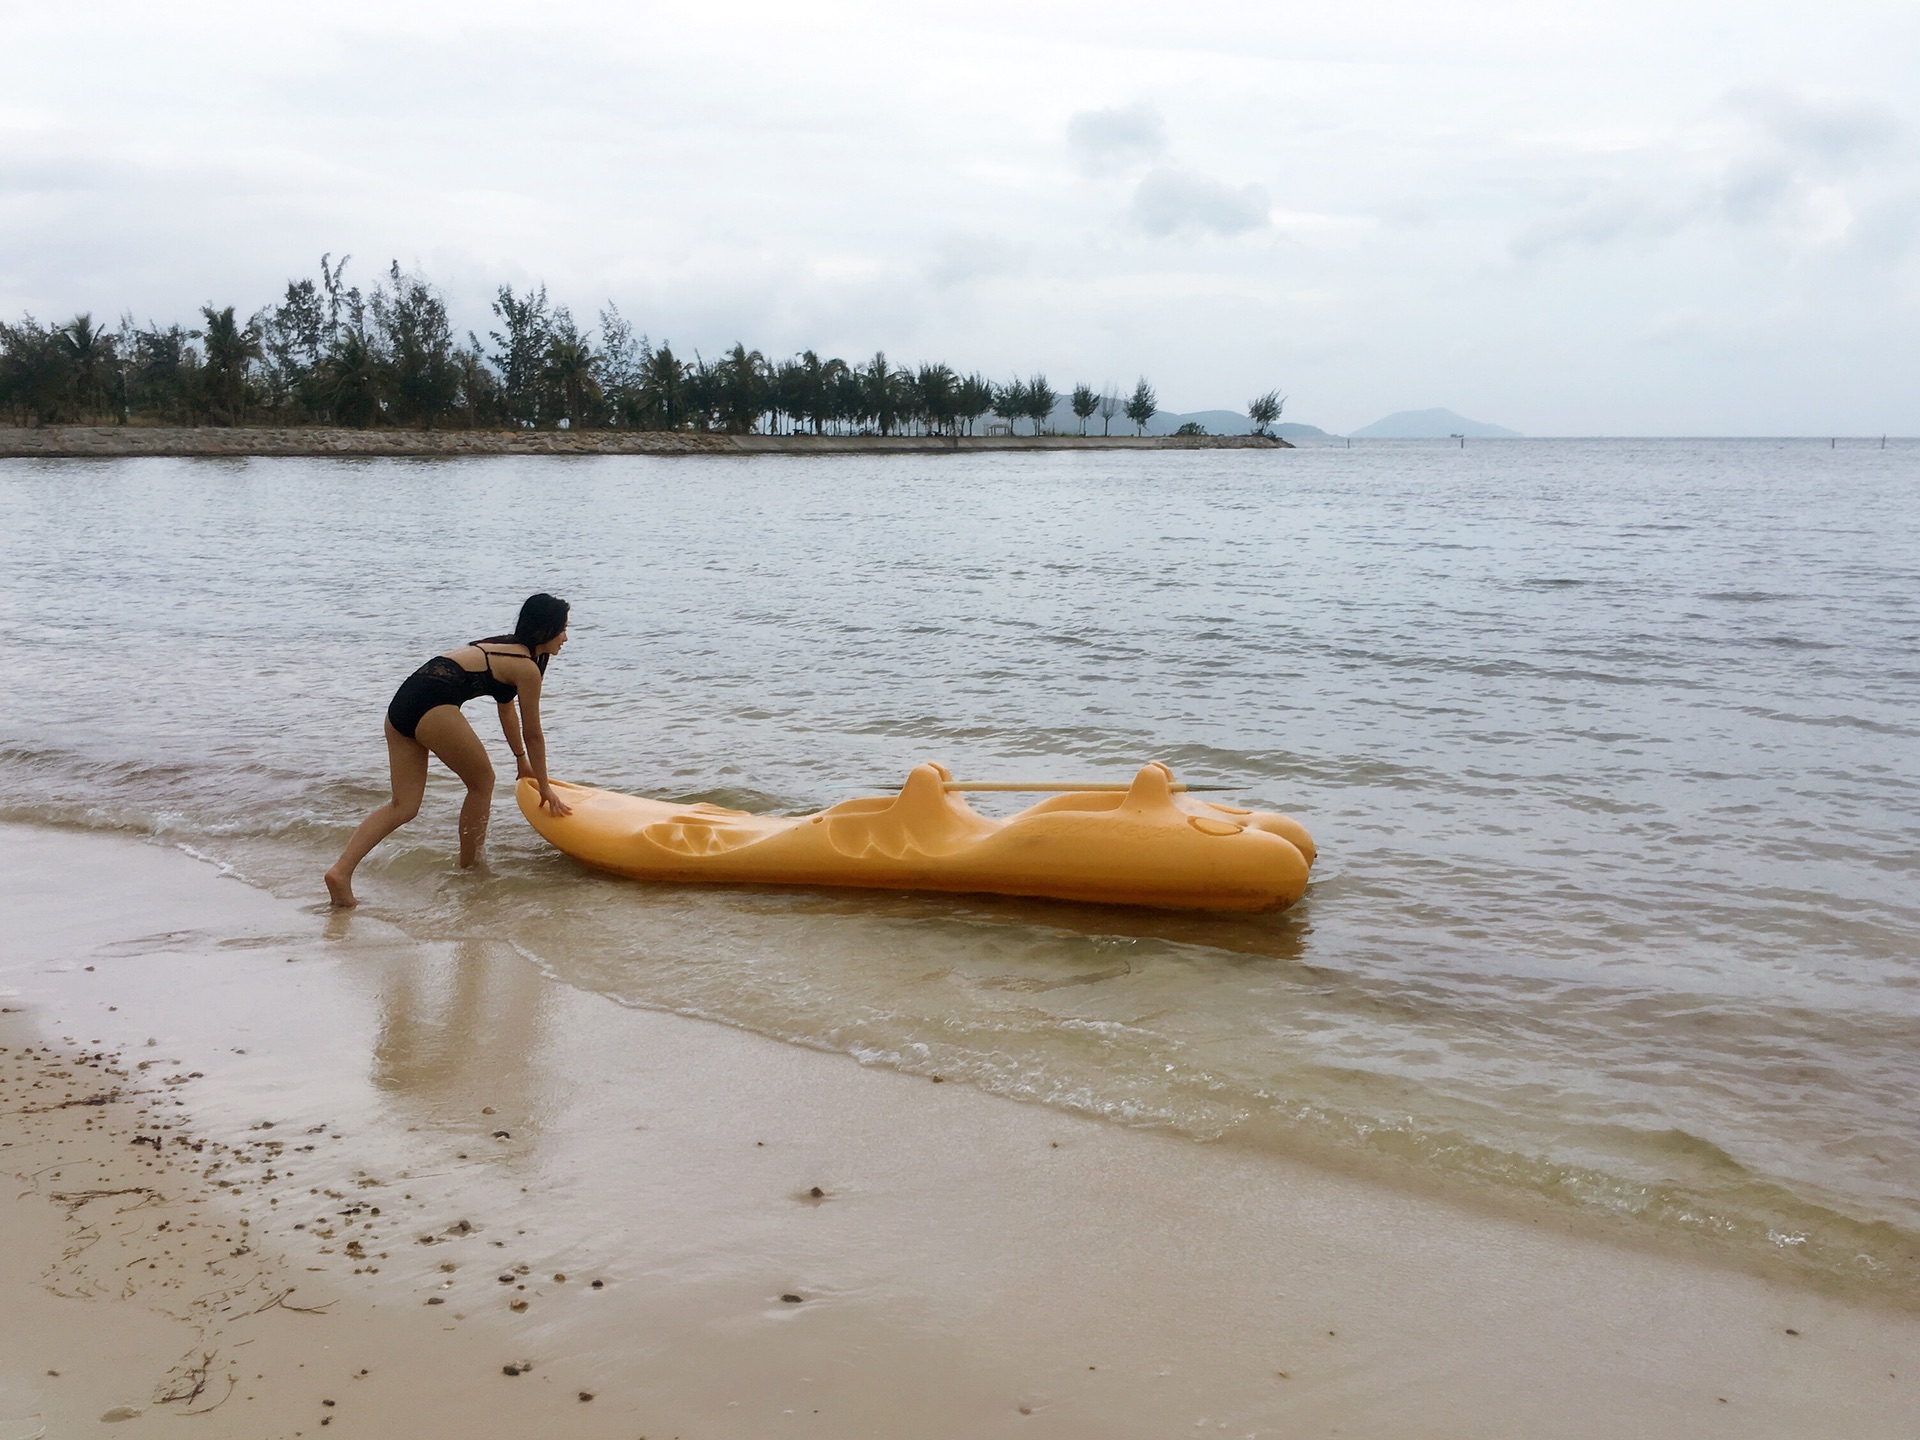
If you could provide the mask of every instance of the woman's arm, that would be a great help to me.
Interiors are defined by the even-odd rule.
[[[513,700],[498,705],[501,730],[517,763],[517,779],[534,778],[535,774],[529,762],[525,741],[523,740],[517,705]]]
[[[565,816],[571,810],[553,792],[547,770],[546,749],[539,716],[541,678],[537,669],[529,665],[533,673],[530,679],[520,683],[518,707],[523,715],[510,717],[509,712],[515,708],[511,703],[501,707],[503,728],[511,745],[524,724],[524,749],[516,748],[520,776],[534,779],[539,789],[542,803],[554,816]]]

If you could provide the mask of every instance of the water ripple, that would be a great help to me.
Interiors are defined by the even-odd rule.
[[[998,899],[632,885],[580,871],[500,809],[487,880],[448,882],[457,785],[436,774],[422,819],[375,854],[365,882],[416,935],[505,937],[566,983],[1030,1100],[1210,1138],[1346,1156],[1552,1203],[1920,1306],[1920,885],[1918,451],[1707,442],[1537,442],[1456,451],[1402,447],[1207,454],[568,462],[565,487],[544,462],[0,463],[0,523],[10,538],[5,614],[17,679],[0,727],[0,819],[141,831],[299,896],[385,785],[379,716],[396,682],[430,652],[504,626],[522,594],[544,587],[575,599],[575,642],[553,673],[547,708],[559,773],[681,799],[795,813],[891,784],[927,757],[970,775],[1122,778],[1149,757],[1305,820],[1323,849],[1309,899],[1283,916],[1205,917]]]

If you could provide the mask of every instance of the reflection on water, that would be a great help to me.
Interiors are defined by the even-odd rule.
[[[455,782],[436,776],[423,815],[362,872],[370,911],[436,946],[381,975],[380,1085],[400,1104],[460,1104],[481,1080],[508,1094],[543,1033],[537,970],[626,1003],[668,1008],[1041,1103],[1243,1143],[1357,1155],[1502,1194],[1525,1193],[1920,1304],[1920,886],[1918,451],[1743,443],[1531,443],[1258,453],[830,459],[0,464],[0,521],[12,541],[6,602],[20,678],[0,726],[0,815],[27,822],[141,827],[302,896],[385,780],[379,717],[394,684],[429,652],[504,627],[524,594],[545,587],[575,601],[574,640],[548,686],[556,774],[673,798],[795,813],[892,786],[926,758],[968,777],[1124,778],[1148,758],[1304,819],[1322,848],[1308,900],[1284,915],[1202,917],[986,898],[640,886],[587,873],[539,844],[502,796],[487,875],[452,870]]]
[[[397,947],[373,953],[381,971],[376,980],[378,1016],[371,1075],[374,1084],[399,1100],[431,1108],[471,1109],[474,1095],[520,1095],[528,1092],[531,1065],[542,1041],[545,987],[538,974],[507,947],[469,939],[444,947]]]

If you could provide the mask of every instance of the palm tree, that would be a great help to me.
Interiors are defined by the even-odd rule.
[[[203,332],[206,374],[206,389],[212,415],[217,424],[237,425],[243,420],[247,394],[247,370],[250,362],[261,359],[263,354],[259,327],[254,321],[242,326],[236,321],[234,306],[217,311],[210,307],[201,307],[206,327]]]
[[[921,394],[915,372],[902,366],[894,372],[893,385],[898,429],[905,434],[913,425],[920,425],[923,434],[928,429],[924,398]]]
[[[556,311],[551,335],[546,350],[543,377],[557,392],[570,427],[579,428],[588,422],[602,395],[598,374],[599,364],[588,336],[578,332],[566,308]]]
[[[768,405],[771,416],[771,434],[794,433],[798,427],[798,418],[806,407],[808,378],[805,365],[797,357],[777,362],[767,361]]]
[[[792,413],[811,426],[815,436],[824,434],[824,425],[839,418],[838,395],[850,371],[846,363],[837,357],[822,361],[815,351],[807,350],[800,356],[797,367],[799,375],[796,381],[797,403]]]
[[[824,361],[811,349],[802,353],[798,363],[799,376],[796,382],[797,402],[794,411],[795,417],[812,426],[813,433],[817,436],[823,433],[825,425],[834,415],[833,395],[835,386],[847,368],[844,362],[836,358]]]
[[[698,429],[709,430],[713,428],[716,413],[720,410],[723,381],[719,365],[707,361],[696,351],[695,360],[684,367],[684,390],[689,421]]]
[[[129,393],[129,407],[179,424],[193,419],[194,399],[202,377],[200,358],[187,331],[177,324],[164,329],[151,322],[144,328],[134,325],[129,315],[122,323],[122,350],[127,360],[122,379]]]
[[[748,352],[742,343],[738,343],[719,365],[719,393],[717,397],[725,428],[732,433],[747,433],[757,430],[761,415],[770,409],[765,358],[757,351]]]
[[[907,372],[891,368],[883,352],[877,353],[858,373],[863,418],[871,418],[877,423],[881,436],[889,435],[898,422],[906,400],[906,387]]]
[[[1085,438],[1088,420],[1095,414],[1099,404],[1099,398],[1090,386],[1083,384],[1077,384],[1072,392],[1071,401],[1072,413],[1079,419],[1081,426],[1080,435]]]
[[[956,409],[958,414],[965,419],[967,432],[970,436],[978,417],[989,412],[994,404],[994,385],[983,375],[975,371],[959,383],[956,393]]]
[[[958,392],[960,381],[952,369],[944,364],[921,365],[916,376],[916,386],[922,411],[931,430],[950,431],[955,428],[958,417]]]
[[[821,433],[826,408],[825,401],[824,367],[817,353],[810,349],[805,351],[794,361],[789,408],[797,427],[811,425],[814,435]]]
[[[865,392],[860,373],[850,365],[842,363],[832,375],[829,403],[832,418],[844,433],[860,424],[864,416]]]
[[[1154,390],[1145,377],[1141,377],[1126,403],[1125,410],[1128,418],[1135,423],[1139,434],[1144,435],[1146,425],[1157,411],[1157,397]]]
[[[1268,435],[1268,427],[1277,420],[1282,411],[1286,398],[1271,390],[1249,402],[1248,414],[1254,425],[1254,434]]]
[[[642,412],[651,428],[680,429],[688,422],[688,406],[683,365],[674,356],[669,344],[665,343],[647,357],[641,366],[638,385]]]
[[[1052,389],[1043,374],[1035,374],[1028,382],[1026,388],[1026,412],[1033,420],[1035,437],[1041,435],[1045,426],[1050,420],[1057,398],[1056,392]]]
[[[822,435],[826,432],[971,436],[989,411],[1014,429],[1029,418],[1034,436],[1048,435],[1057,408],[1071,408],[1083,439],[1096,413],[1110,436],[1113,417],[1124,412],[1143,435],[1158,412],[1154,389],[1143,377],[1129,395],[1078,383],[1063,397],[1038,373],[997,385],[978,372],[962,376],[942,362],[896,368],[882,351],[854,365],[807,350],[776,363],[739,341],[716,362],[678,360],[667,345],[657,351],[609,303],[596,330],[582,331],[541,285],[520,294],[501,286],[492,304],[499,326],[485,351],[472,332],[456,341],[444,301],[424,278],[402,272],[396,263],[364,293],[344,280],[349,256],[335,264],[330,253],[321,257],[320,278],[288,282],[284,297],[242,322],[234,307],[201,307],[204,329],[137,327],[129,314],[114,335],[83,312],[62,325],[0,325],[0,411],[29,424],[150,415],[177,423],[239,424],[323,421],[346,425],[614,425]],[[1247,404],[1254,434],[1271,437],[1286,398],[1272,390]]]
[[[365,428],[371,426],[379,414],[383,376],[379,361],[365,337],[353,329],[346,329],[320,366],[320,396],[335,423]]]
[[[90,313],[82,313],[55,333],[56,343],[71,369],[77,410],[84,415],[97,415],[109,399],[109,382],[117,373],[114,337],[102,327],[93,326]]]

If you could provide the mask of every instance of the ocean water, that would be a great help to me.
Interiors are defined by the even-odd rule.
[[[1920,1300],[1920,446],[1780,442],[1565,442],[989,457],[0,462],[1,610],[11,667],[0,723],[0,819],[148,833],[284,895],[309,897],[351,826],[385,794],[382,710],[395,685],[429,654],[508,627],[523,595],[547,588],[574,601],[573,643],[550,671],[546,712],[556,778],[793,813],[890,787],[926,758],[971,778],[1125,779],[1149,758],[1307,823],[1322,852],[1307,901],[1281,915],[1210,917],[972,897],[644,886],[589,873],[543,846],[501,792],[485,874],[454,870],[455,781],[437,774],[422,818],[375,853],[357,883],[367,907],[419,937],[502,945],[567,984],[1010,1096],[1191,1136],[1340,1160],[1469,1195],[1547,1205],[1908,1307]],[[488,706],[468,711],[505,761]]]

